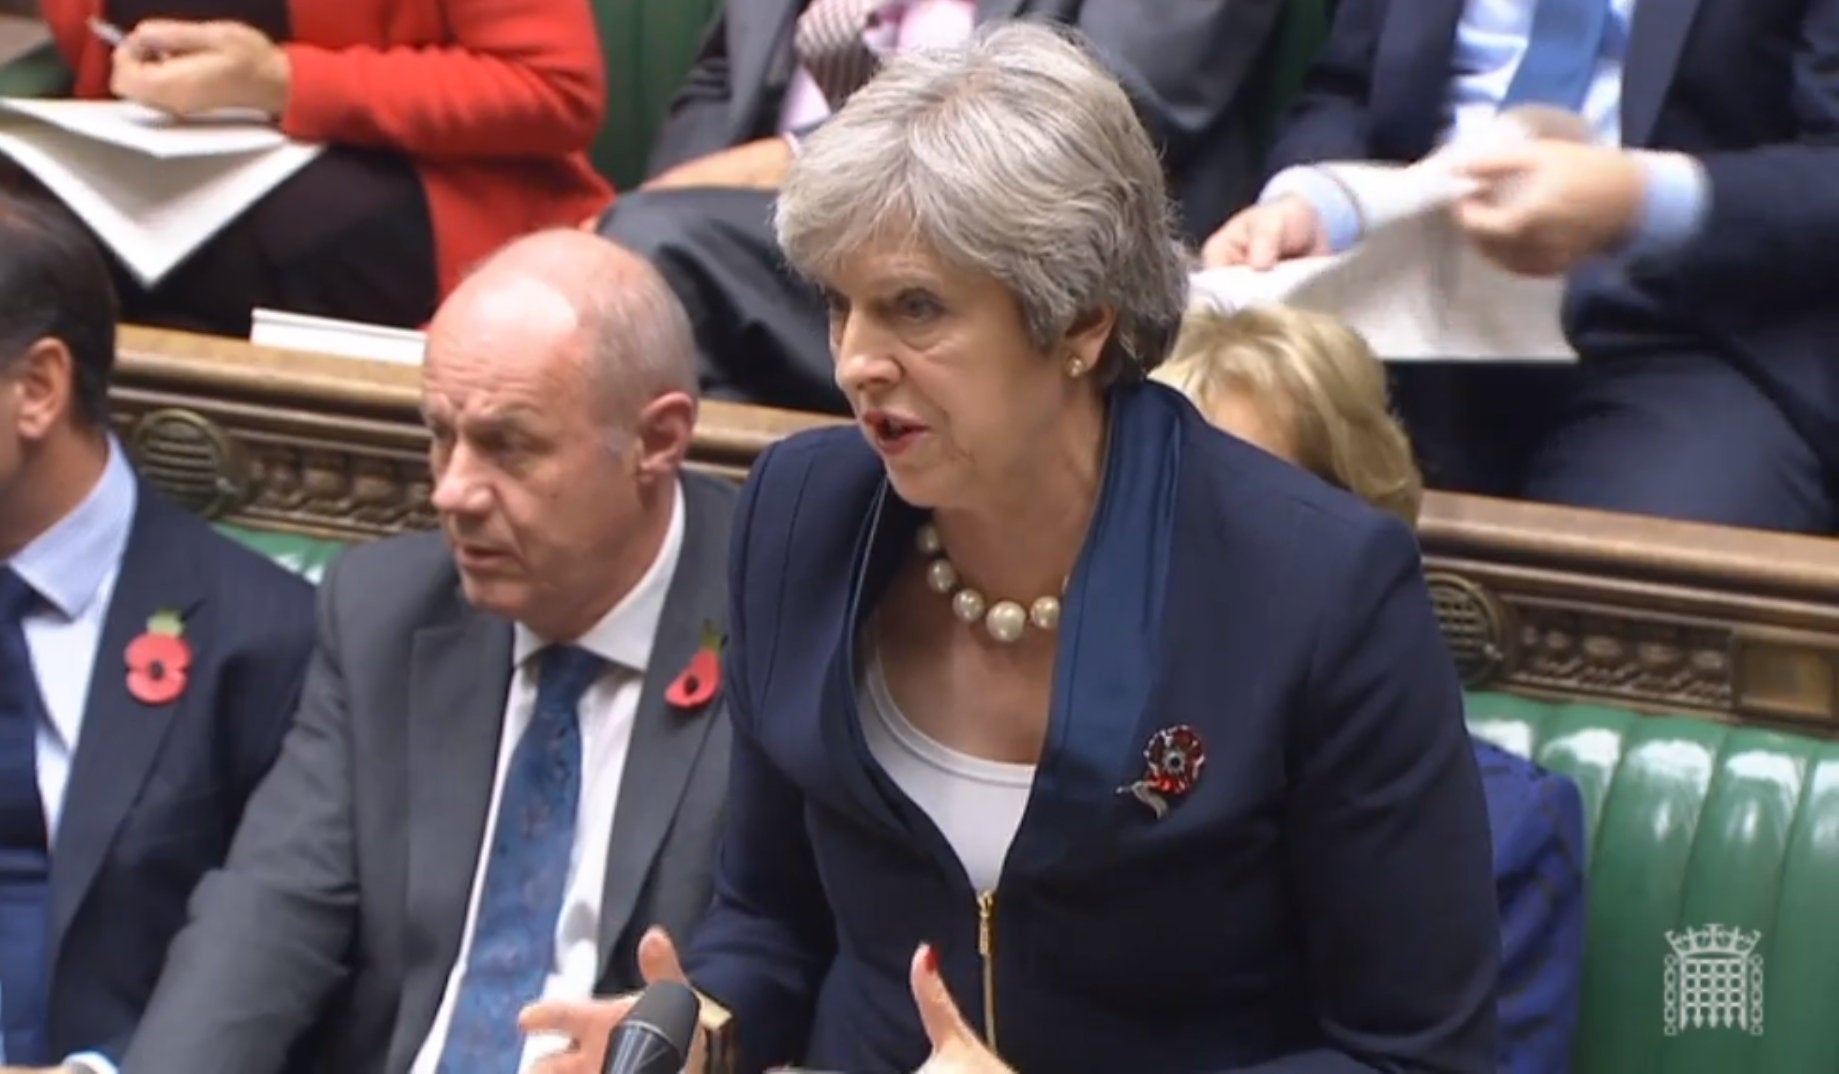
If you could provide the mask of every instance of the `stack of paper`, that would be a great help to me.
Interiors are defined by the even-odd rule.
[[[1359,205],[1365,226],[1362,241],[1341,255],[1288,260],[1264,272],[1241,266],[1204,270],[1191,276],[1191,301],[1230,311],[1259,304],[1282,304],[1332,314],[1360,332],[1382,359],[1390,360],[1576,361],[1559,323],[1564,281],[1514,275],[1486,260],[1458,231],[1447,208],[1473,189],[1472,182],[1456,175],[1448,154],[1408,166],[1349,162],[1318,165],[1338,179]]]
[[[0,98],[0,152],[27,170],[84,220],[144,286],[154,286],[182,261],[255,202],[317,156],[322,147],[292,142],[257,115],[232,113],[182,121],[130,102]]]
[[[371,359],[418,366],[422,363],[426,345],[426,335],[420,331],[258,308],[253,311],[251,343],[282,349]]]

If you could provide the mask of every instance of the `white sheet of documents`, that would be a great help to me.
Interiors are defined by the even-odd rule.
[[[31,173],[89,226],[144,286],[154,286],[182,261],[263,196],[316,157],[323,147],[292,142],[269,124],[228,114],[190,122],[176,121],[133,103],[114,101],[59,101],[0,98],[0,152]]]
[[[1347,162],[1319,165],[1339,178],[1361,207],[1366,233],[1356,246],[1338,255],[1290,260],[1263,272],[1242,266],[1208,269],[1190,276],[1190,301],[1229,311],[1253,305],[1282,304],[1332,314],[1359,331],[1382,359],[1390,361],[1452,360],[1569,362],[1577,360],[1559,324],[1564,280],[1522,277],[1493,265],[1460,235],[1447,209],[1471,188],[1452,172],[1447,159],[1434,156],[1410,166]]]
[[[256,345],[289,350],[330,354],[418,366],[422,365],[427,336],[421,331],[258,308],[253,313],[250,341]]]

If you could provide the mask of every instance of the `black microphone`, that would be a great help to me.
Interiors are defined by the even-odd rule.
[[[646,987],[631,1010],[610,1034],[602,1074],[677,1074],[687,1062],[699,1019],[700,1001],[688,986],[674,982],[657,982]]]

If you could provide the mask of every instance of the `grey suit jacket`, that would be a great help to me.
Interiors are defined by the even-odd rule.
[[[484,831],[512,662],[513,626],[469,607],[440,536],[426,533],[355,548],[337,561],[321,587],[318,640],[295,721],[275,767],[251,800],[224,868],[203,880],[123,1067],[125,1074],[273,1074],[288,1069],[344,1074],[406,1074],[431,1025],[458,951]],[[691,714],[668,708],[663,694],[700,646],[705,626],[725,624],[727,549],[735,491],[722,481],[685,475],[685,537],[642,692],[615,815],[601,919],[601,992],[637,987],[636,943],[654,922],[687,937],[708,905],[731,740],[718,700]]]
[[[1266,103],[1251,94],[1284,0],[975,0],[979,24],[1005,18],[1032,18],[1076,27],[1133,98],[1139,114],[1163,154],[1174,196],[1182,203],[1184,231],[1201,238],[1255,196],[1262,163],[1256,123]],[[791,32],[805,0],[726,0],[657,136],[649,165],[653,175],[684,161],[774,133],[795,65]]]

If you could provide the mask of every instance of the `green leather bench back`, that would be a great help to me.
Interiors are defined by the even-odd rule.
[[[1583,792],[1590,840],[1588,949],[1577,1057],[1578,1074],[1794,1074],[1839,1070],[1839,743],[1683,717],[1654,717],[1593,705],[1544,703],[1484,692],[1469,697],[1469,719],[1474,732],[1577,780]],[[1737,1025],[1694,1024],[1716,1011],[1720,1018],[1742,1012]]]
[[[659,123],[686,76],[720,0],[592,0],[606,62],[607,113],[604,125],[589,154],[597,170],[621,191],[635,186],[644,179],[647,158]]]
[[[345,542],[249,528],[220,523],[217,528],[226,535],[263,554],[288,569],[317,584],[330,562],[344,546]]]

